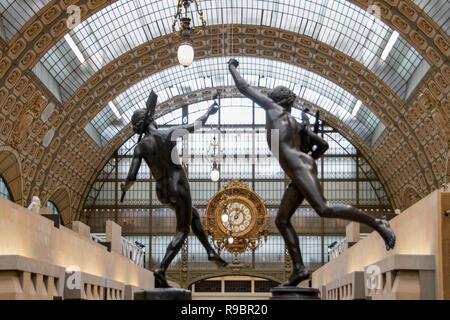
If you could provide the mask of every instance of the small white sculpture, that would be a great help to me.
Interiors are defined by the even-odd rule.
[[[39,214],[40,209],[41,207],[41,203],[39,197],[35,196],[33,196],[32,201],[28,207],[28,211],[29,210],[35,213]]]

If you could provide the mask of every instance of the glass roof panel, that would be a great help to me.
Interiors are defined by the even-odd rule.
[[[450,18],[449,20],[450,12],[450,2],[447,0],[413,0],[413,2],[421,8],[428,15],[449,35],[450,31]]]
[[[380,120],[365,106],[361,106],[356,116],[351,115],[358,100],[348,92],[330,81],[310,71],[282,62],[253,57],[239,57],[240,67],[240,72],[252,86],[258,87],[273,88],[279,85],[284,85],[288,87],[300,98],[315,104],[333,114],[348,125],[368,143]],[[161,71],[139,82],[116,97],[113,102],[121,115],[121,119],[117,119],[110,107],[106,106],[95,116],[91,123],[102,137],[103,146],[129,122],[134,111],[139,108],[144,108],[149,92],[153,89],[158,95],[158,103],[164,102],[176,96],[207,88],[223,86],[235,86],[234,82],[228,70],[226,62],[231,57],[221,57],[197,60],[188,69],[179,65]],[[162,123],[171,122],[168,114]],[[204,109],[208,106],[205,102]],[[243,104],[239,102],[236,106]]]
[[[3,18],[3,22],[6,36],[6,40],[11,40],[15,33],[19,31],[38,11],[50,2],[50,0],[2,0],[0,4],[0,18]]]
[[[6,184],[1,175],[0,176],[0,197],[2,197],[11,200],[11,195]]]
[[[295,1],[291,0],[269,1],[247,0],[201,0],[200,4],[208,25],[225,24],[248,24],[270,26],[310,36],[338,49],[366,66],[382,79],[401,97],[405,96],[407,82],[419,64],[423,60],[417,51],[401,38],[396,43],[391,53],[384,62],[380,58],[392,31],[387,25],[367,12],[346,0],[314,0]],[[70,34],[87,61],[82,65],[62,38],[40,61],[61,85],[63,101],[69,99],[79,86],[103,66],[133,48],[157,37],[171,33],[172,20],[175,9],[175,3],[171,6],[167,6],[167,1],[119,0],[90,17],[75,28]],[[193,15],[194,25],[199,26],[198,15]]]

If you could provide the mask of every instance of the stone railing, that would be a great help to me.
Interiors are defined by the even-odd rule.
[[[108,245],[105,246],[91,240],[90,227],[78,221],[72,221],[72,230],[62,226],[56,227],[53,222],[44,217],[40,213],[31,211],[0,197],[0,300],[8,299],[17,300],[85,299],[92,300],[123,300],[133,299],[134,291],[154,288],[154,278],[152,272],[131,261],[129,251],[126,258],[122,253],[122,247],[130,249],[129,242],[122,246],[121,227],[112,221],[107,221],[105,226],[106,234],[101,240],[97,236],[98,241]]]
[[[48,300],[59,299],[63,297],[64,278],[65,268],[17,255],[0,255],[0,276],[1,280],[0,291],[0,300]]]
[[[356,243],[357,242],[352,242],[345,238],[340,241],[331,248],[328,253],[329,261],[330,261],[336,258],[346,250]],[[359,240],[361,240],[368,236],[368,234],[366,233],[361,233],[359,237]]]
[[[134,244],[125,238],[121,237],[121,249],[122,255],[128,258],[133,262],[139,266],[144,268],[145,262],[145,251]],[[106,238],[106,234],[102,233],[91,233],[90,236],[91,240],[95,241],[95,242],[103,244],[107,243]]]
[[[435,291],[435,270],[436,268],[434,255],[391,255],[366,267],[364,273],[365,295],[372,300],[433,300],[436,298]]]
[[[145,267],[145,251],[125,238],[122,238],[122,255],[126,256],[128,258],[139,266],[143,268]]]
[[[337,243],[330,249],[328,253],[328,257],[329,261],[330,261],[336,258],[341,254],[347,249],[347,240],[345,239],[343,239]]]
[[[339,277],[320,288],[323,300],[357,300],[361,299],[380,300],[418,299],[423,300],[431,300],[435,299],[435,257],[431,255],[391,255],[380,261],[365,267],[363,271],[355,271]]]
[[[446,215],[446,211],[450,209],[450,193],[436,190],[393,218],[389,222],[396,236],[396,246],[391,250],[387,251],[383,240],[377,232],[373,232],[362,240],[358,239],[357,225],[348,224],[347,242],[356,242],[352,245],[344,246],[345,250],[339,251],[335,258],[312,273],[312,287],[320,289],[322,299],[385,299],[389,300],[416,299],[426,300],[431,299],[449,299],[450,295],[450,259],[448,248],[450,229],[450,217]]]
[[[353,272],[337,279],[325,285],[324,288],[321,288],[321,300],[353,300],[366,299],[365,293],[364,278],[364,273],[359,271]]]
[[[126,296],[125,291],[126,287],[132,287],[110,279],[104,278],[78,271],[73,272],[66,272],[65,277],[66,286],[64,288],[64,299],[67,300],[110,300],[131,300],[134,298],[130,295]],[[69,285],[74,277],[78,277],[76,286],[71,286]]]

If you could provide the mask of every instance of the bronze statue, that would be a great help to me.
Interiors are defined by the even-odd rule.
[[[321,218],[338,218],[363,223],[375,229],[385,241],[387,251],[395,247],[395,235],[386,220],[375,219],[351,206],[340,204],[333,205],[328,204],[322,193],[321,187],[317,175],[317,167],[315,160],[321,157],[328,148],[328,144],[319,136],[310,130],[308,125],[298,123],[290,113],[296,96],[290,89],[281,86],[277,87],[265,95],[250,86],[239,73],[237,69],[239,62],[232,58],[228,63],[229,69],[239,91],[266,110],[266,126],[269,148],[271,149],[270,133],[272,129],[279,130],[279,162],[286,174],[292,181],[283,195],[276,219],[276,225],[284,239],[290,256],[293,262],[293,271],[289,280],[281,286],[294,286],[309,278],[309,274],[304,265],[301,254],[297,234],[290,221],[292,215],[305,198]]]
[[[205,248],[208,254],[208,260],[215,262],[219,267],[228,265],[216,252],[208,241],[197,210],[192,206],[192,202],[189,183],[184,170],[180,163],[176,149],[176,135],[182,136],[183,131],[194,132],[196,125],[191,124],[158,130],[156,123],[153,119],[153,115],[156,102],[153,93],[153,100],[151,94],[146,109],[140,109],[134,112],[131,120],[134,132],[144,136],[136,145],[131,165],[125,184],[121,185],[123,199],[125,193],[135,181],[142,159],[147,163],[156,182],[156,191],[158,199],[164,204],[168,205],[176,212],[176,234],[167,248],[166,253],[158,269],[154,272],[156,288],[170,288],[165,276],[166,270],[181,248],[192,226],[192,230]],[[205,124],[209,116],[216,113],[219,107],[216,101],[201,118],[196,121]]]

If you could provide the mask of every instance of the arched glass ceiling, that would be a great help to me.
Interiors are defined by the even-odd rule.
[[[375,73],[401,97],[405,96],[407,82],[423,59],[416,50],[400,37],[385,61],[380,58],[393,31],[380,20],[347,0],[281,0],[277,1],[245,0],[201,0],[200,4],[208,25],[225,24],[248,24],[274,27],[309,36],[332,46],[355,59]],[[46,53],[40,61],[60,85],[63,103],[79,88],[81,84],[108,63],[133,48],[157,37],[171,33],[171,29],[176,1],[169,1],[120,0],[103,9],[76,27],[70,34],[86,60],[82,65],[63,38]],[[199,25],[198,16],[194,15],[194,25]]]
[[[17,32],[42,8],[50,2],[50,0],[2,0],[0,3],[0,19],[2,19],[3,24],[5,31],[4,39],[9,41],[14,35]]]
[[[252,86],[270,88],[282,85],[290,88],[300,98],[310,102],[326,110],[350,126],[365,141],[369,143],[376,128],[380,121],[366,106],[361,105],[355,117],[352,114],[357,103],[357,99],[347,91],[330,81],[310,71],[282,62],[267,59],[252,57],[239,57],[240,67],[240,72]],[[132,114],[137,108],[144,108],[149,92],[153,89],[158,95],[158,104],[177,96],[202,89],[226,86],[236,86],[228,70],[227,63],[230,57],[220,57],[197,60],[188,69],[178,65],[161,71],[139,82],[115,98],[113,102],[121,115],[121,120],[117,119],[111,108],[107,106],[100,111],[90,123],[102,137],[102,146],[106,143],[129,122]]]

